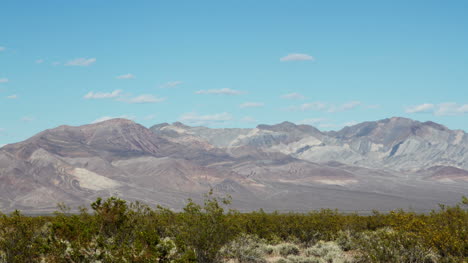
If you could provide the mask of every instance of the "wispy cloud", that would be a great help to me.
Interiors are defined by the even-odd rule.
[[[13,94],[8,96],[5,98],[12,99],[16,99],[19,97],[15,94]]]
[[[247,102],[242,104],[241,103],[240,108],[254,108],[263,107],[264,105],[264,103],[256,102]]]
[[[148,94],[144,94],[132,98],[124,99],[120,99],[121,101],[125,101],[125,102],[137,104],[152,103],[156,103],[161,102],[166,100],[166,98],[160,98],[153,95]]]
[[[0,78],[0,83],[5,83],[9,82],[9,79],[7,78]]]
[[[432,111],[435,107],[435,105],[433,104],[425,103],[423,104],[417,105],[406,108],[405,112],[408,113],[428,113]]]
[[[187,113],[182,115],[179,119],[179,121],[189,124],[194,125],[206,125],[223,123],[232,120],[233,118],[230,113],[222,112],[224,113],[220,113],[209,115],[199,115],[196,113]]]
[[[115,90],[109,93],[103,92],[98,92],[94,93],[93,91],[87,93],[83,98],[88,99],[104,99],[115,98],[120,96],[122,92],[122,90]]]
[[[317,102],[305,103],[300,105],[292,106],[288,107],[287,110],[294,111],[311,111],[309,110],[318,111],[323,111],[331,113],[333,113],[351,110],[356,108],[363,104],[362,103],[358,101],[353,101],[338,105],[330,104],[322,102]]]
[[[282,62],[295,61],[313,61],[316,59],[312,56],[307,54],[299,53],[292,53],[280,58],[281,63]]]
[[[6,47],[0,46],[0,52],[7,50],[6,49]]]
[[[89,66],[96,62],[96,58],[76,58],[76,59],[68,61],[65,65],[68,66]]]
[[[133,79],[136,77],[132,74],[129,73],[127,74],[120,75],[115,78],[119,79]]]
[[[169,81],[171,82],[167,82],[161,85],[159,88],[175,88],[179,86],[184,83],[181,81]]]
[[[287,109],[291,111],[302,111],[315,110],[319,111],[324,110],[327,108],[327,104],[322,102],[313,102],[309,103],[305,103],[297,106],[291,106],[288,108]]]
[[[25,116],[21,118],[21,121],[26,122],[31,122],[35,120],[35,118],[30,116]]]
[[[37,64],[41,64],[46,60],[42,59],[39,59],[34,62]]]
[[[328,112],[334,113],[335,112],[339,112],[351,110],[356,108],[363,104],[359,101],[351,101],[337,106],[333,105],[329,107]]]
[[[460,115],[468,113],[468,104],[460,105],[456,103],[448,102],[450,103],[442,103],[438,105],[437,104],[437,108],[434,113],[437,116],[451,116]]]
[[[292,99],[296,100],[305,99],[305,98],[306,97],[301,94],[294,92],[293,93],[285,94],[281,96],[281,98],[286,99]]]
[[[221,88],[223,89],[219,89],[201,90],[200,90],[194,93],[197,94],[208,94],[225,95],[239,95],[244,93],[240,91],[227,88]]]
[[[61,63],[62,62],[55,61],[51,63],[51,65],[56,66],[60,65]]]
[[[92,124],[93,124],[109,120],[117,118],[122,118],[132,120],[136,119],[135,118],[135,117],[131,115],[122,115],[118,116],[113,116],[115,117],[109,116],[103,116],[93,121]]]
[[[467,114],[468,112],[468,104],[460,104],[452,102],[448,102],[444,103],[436,104],[426,103],[409,107],[405,109],[405,113],[430,113],[436,116],[453,116]]]

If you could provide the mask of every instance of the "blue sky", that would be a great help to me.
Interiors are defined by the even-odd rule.
[[[455,129],[468,129],[468,1],[188,1],[37,1],[3,0],[0,9],[0,145],[23,140],[42,130],[64,124],[81,125],[113,117],[125,117],[147,126],[163,122],[181,121],[190,125],[206,125],[212,127],[253,127],[260,123],[270,124],[285,121],[310,124],[324,130],[337,129],[357,122],[401,116],[423,121],[431,120]]]

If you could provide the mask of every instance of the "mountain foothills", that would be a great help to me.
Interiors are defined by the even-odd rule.
[[[303,211],[322,208],[335,208],[345,211],[368,211],[375,209],[383,211],[400,208],[424,211],[435,208],[440,203],[455,204],[468,189],[468,135],[462,130],[452,130],[433,122],[422,122],[396,117],[373,122],[365,122],[336,131],[322,132],[310,125],[298,125],[288,122],[272,125],[260,125],[252,129],[215,129],[204,127],[190,127],[179,122],[158,124],[148,128],[126,119],[115,119],[79,127],[63,126],[41,132],[25,141],[0,147],[0,211],[7,212],[18,209],[31,213],[46,213],[56,210],[57,203],[63,202],[74,208],[90,203],[98,197],[116,196],[129,200],[139,200],[151,205],[157,204],[176,209],[183,207],[188,197],[198,201],[212,188],[216,194],[232,196],[234,207],[242,211],[261,209],[285,211]]]

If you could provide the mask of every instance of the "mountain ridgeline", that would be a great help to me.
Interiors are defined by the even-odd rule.
[[[455,204],[468,189],[468,135],[462,130],[451,130],[439,124],[395,117],[373,122],[366,122],[344,128],[339,131],[323,132],[309,125],[298,125],[288,122],[272,125],[259,125],[252,129],[231,128],[217,129],[187,126],[179,122],[158,124],[148,128],[126,119],[115,119],[79,127],[62,126],[44,131],[24,141],[0,147],[0,211],[6,212],[18,209],[32,213],[43,213],[54,211],[58,202],[63,202],[73,207],[90,203],[98,197],[116,196],[129,200],[139,200],[151,205],[158,204],[176,209],[183,207],[188,197],[198,201],[211,188],[218,194],[232,196],[234,207],[242,211],[256,210],[303,211],[322,208],[335,208],[347,211],[389,210],[403,207],[423,212],[441,203]]]

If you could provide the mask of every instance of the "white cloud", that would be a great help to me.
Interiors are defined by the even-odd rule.
[[[199,115],[196,113],[187,113],[183,115],[179,118],[179,121],[193,125],[207,125],[212,124],[223,123],[229,121],[233,119],[231,115],[231,114],[225,112],[211,115]]]
[[[226,95],[239,95],[243,93],[243,92],[240,91],[227,88],[223,88],[221,89],[201,90],[200,90],[194,93],[197,94],[209,94]]]
[[[96,62],[96,58],[79,58],[72,60],[68,61],[65,65],[68,66],[89,66],[94,63]]]
[[[88,99],[104,99],[115,98],[120,96],[122,92],[122,90],[115,90],[109,93],[101,92],[95,92],[97,93],[91,92],[93,91],[87,93],[83,98]]]
[[[165,83],[160,86],[160,88],[174,88],[184,83],[181,81],[171,81],[166,83]]]
[[[452,102],[445,102],[447,103],[434,104],[426,103],[409,107],[405,109],[405,113],[431,113],[436,116],[453,116],[467,114],[468,112],[468,104],[460,104]]]
[[[53,62],[52,61],[51,65],[56,66],[60,65],[61,63],[57,61]]]
[[[16,99],[19,97],[15,94],[13,94],[8,96],[5,98],[12,99]]]
[[[136,119],[135,118],[135,117],[131,115],[122,115],[118,116],[114,116],[116,117],[108,116],[103,116],[93,121],[92,124],[93,124],[109,120],[117,118],[122,118],[132,120]]]
[[[288,55],[281,58],[280,59],[281,62],[294,61],[314,61],[315,59],[314,57],[307,54],[295,53],[291,53],[293,54],[288,54]]]
[[[9,82],[9,79],[7,78],[0,78],[0,83],[5,83]]]
[[[432,111],[435,107],[435,105],[433,104],[425,103],[423,104],[417,105],[406,108],[405,112],[408,113],[427,113]]]
[[[21,121],[26,122],[31,122],[35,120],[35,118],[33,118],[35,117],[25,116],[21,118]]]
[[[166,100],[166,98],[159,98],[149,94],[144,94],[131,98],[127,99],[123,99],[121,100],[130,103],[142,104],[145,103],[156,103],[161,102]]]
[[[362,105],[362,103],[358,101],[350,101],[352,102],[348,102],[341,105],[335,105],[322,102],[315,102],[300,104],[302,105],[292,106],[288,107],[287,110],[294,111],[307,111],[311,110],[318,111],[325,111],[331,113],[346,111],[354,109],[361,105]]]
[[[119,79],[132,79],[136,77],[132,74],[128,73],[129,74],[120,75],[115,78]]]
[[[241,103],[240,108],[248,108],[263,107],[264,105],[264,103],[256,102],[247,102],[242,104]]]
[[[36,64],[40,64],[44,62],[44,59],[39,59],[35,61]]]
[[[468,104],[460,105],[456,103],[450,103],[443,103],[439,104],[434,112],[434,115],[439,116],[450,116],[461,115],[467,113],[468,113]]]
[[[295,92],[293,93],[285,94],[281,96],[281,98],[286,99],[306,99],[304,98],[306,97],[301,94]]]
[[[0,52],[3,51],[7,50],[6,49],[5,47],[1,46],[0,47]]]
[[[298,110],[302,111],[313,110],[322,110],[326,109],[326,104],[321,102],[314,102],[310,103],[306,103],[302,104],[299,106],[294,106],[290,108],[293,110]]]
[[[337,106],[333,105],[329,107],[328,112],[330,112],[332,113],[346,111],[354,109],[361,105],[362,103],[358,101],[351,101]]]

